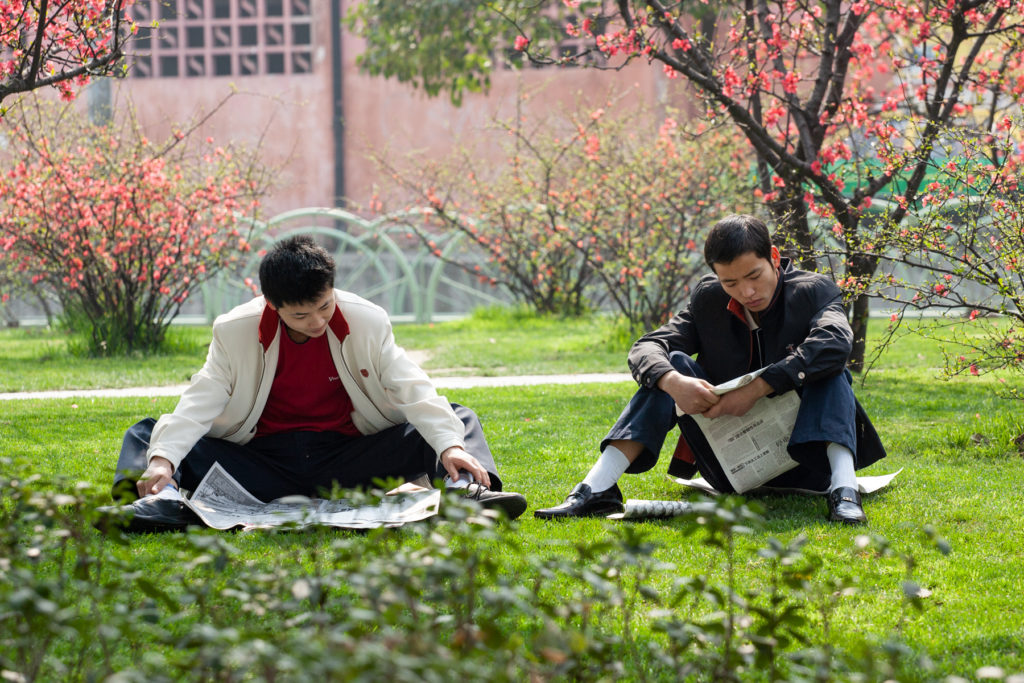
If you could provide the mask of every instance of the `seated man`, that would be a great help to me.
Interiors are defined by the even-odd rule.
[[[426,374],[396,345],[386,311],[354,294],[334,289],[335,263],[328,253],[307,236],[283,240],[266,255],[258,269],[263,295],[217,318],[206,362],[183,393],[173,413],[136,423],[125,434],[114,484],[114,496],[142,497],[129,504],[132,513],[129,531],[177,530],[199,520],[181,501],[177,487],[193,490],[216,461],[256,498],[266,501],[292,494],[313,496],[337,487],[363,487],[380,478],[446,477],[470,482],[461,493],[514,518],[527,508],[521,494],[504,492],[478,418],[470,409],[451,404],[437,394]]]
[[[733,215],[717,223],[710,232],[704,250],[705,261],[715,274],[704,277],[693,291],[687,308],[659,329],[645,335],[632,346],[627,363],[640,387],[602,444],[597,463],[560,506],[534,511],[542,519],[606,515],[624,509],[617,482],[622,474],[643,472],[654,466],[667,433],[678,424],[682,433],[670,473],[691,476],[697,469],[715,489],[730,492],[734,490],[691,415],[701,414],[711,419],[724,415],[743,416],[761,397],[796,390],[802,399],[788,447],[789,454],[799,465],[765,484],[828,491],[829,520],[851,524],[866,523],[854,472],[886,456],[876,432],[854,396],[846,364],[854,337],[844,311],[839,288],[823,275],[795,269],[772,244],[766,225],[753,216]],[[745,386],[719,396],[711,391],[713,386],[764,367],[760,377]]]

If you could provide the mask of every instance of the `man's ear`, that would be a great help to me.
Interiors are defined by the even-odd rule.
[[[771,248],[771,262],[775,268],[779,268],[781,264],[781,256],[779,251],[777,247],[773,245]]]
[[[276,312],[277,311],[277,307],[264,297],[265,299],[265,305],[272,310]]]

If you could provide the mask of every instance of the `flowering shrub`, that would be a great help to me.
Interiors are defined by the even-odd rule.
[[[841,229],[846,253],[839,266],[841,277],[857,282],[871,278],[879,261],[861,248],[861,242],[880,243],[870,209],[873,200],[894,201],[890,222],[901,223],[929,191],[928,169],[938,155],[949,154],[949,136],[961,131],[980,140],[1009,138],[1024,95],[1024,62],[1021,31],[1024,3],[1018,0],[922,3],[903,0],[823,0],[811,3],[777,0],[754,3],[683,3],[660,0],[563,0],[551,3],[511,0],[496,6],[471,0],[450,0],[444,4],[449,15],[483,30],[467,40],[460,32],[436,33],[433,49],[443,42],[478,57],[494,44],[513,45],[518,62],[542,65],[580,65],[617,71],[630,61],[643,61],[657,69],[689,98],[711,121],[726,122],[745,138],[757,159],[758,192],[780,228],[780,241],[808,267],[822,267],[817,249],[836,224]],[[443,83],[454,92],[467,87],[463,61],[425,60],[416,41],[403,40],[385,44],[370,37],[361,67],[419,85]],[[388,35],[412,35],[426,1],[373,0],[373,6],[400,4],[405,8],[388,14]],[[851,321],[855,332],[854,370],[863,358],[869,299],[860,295],[851,300]],[[996,165],[1013,161],[1024,149],[1020,145]],[[487,82],[477,63],[473,83]],[[482,18],[505,17],[503,28]],[[562,28],[560,35],[550,35],[553,22]],[[408,65],[420,65],[420,72],[405,70]],[[366,24],[365,35],[377,28]]]
[[[53,293],[62,304],[66,321],[77,331],[84,332],[92,353],[151,350],[159,346],[167,326],[191,293],[217,271],[235,262],[249,247],[241,216],[254,210],[265,187],[261,166],[208,139],[200,144],[192,139],[195,127],[176,129],[167,141],[149,142],[130,118],[118,127],[92,126],[69,105],[34,104],[11,111],[6,120],[13,143],[6,172],[0,179],[0,236],[6,268]]]
[[[504,164],[494,173],[478,166],[471,157],[422,165],[419,177],[395,174],[427,204],[434,229],[460,233],[485,254],[487,263],[480,264],[479,252],[443,256],[485,280],[508,289],[516,298],[540,312],[578,314],[589,306],[606,302],[638,331],[661,324],[682,304],[694,279],[706,270],[701,253],[704,232],[721,214],[739,210],[751,201],[749,165],[729,135],[712,129],[695,136],[684,131],[672,117],[662,120],[657,138],[651,142],[634,130],[637,120],[655,121],[644,112],[609,113],[612,104],[584,115],[537,123],[522,119],[501,123],[509,138]],[[418,228],[427,244],[434,246],[434,233]]]
[[[647,0],[609,4],[582,2],[574,29],[613,66],[638,57],[658,64],[669,78],[679,78],[695,88],[709,117],[728,119],[757,152],[759,192],[794,251],[808,268],[815,266],[822,233],[838,225],[843,236],[842,276],[857,283],[872,277],[879,261],[861,247],[864,242],[878,244],[888,233],[875,233],[875,221],[865,219],[873,200],[893,200],[887,222],[900,225],[932,191],[927,176],[936,155],[953,154],[950,137],[1004,138],[1024,95],[1024,71],[1020,27],[1024,3],[1014,0],[924,4],[897,0],[825,1],[807,4],[776,0],[740,9],[728,4],[698,13],[681,4]],[[869,300],[854,289],[850,308],[855,337],[854,366],[863,359]],[[564,62],[557,49],[531,42],[526,51],[538,61]],[[1011,148],[997,164],[1014,163],[1022,148]]]
[[[879,250],[869,243],[861,247],[882,262],[881,272],[874,280],[860,285],[899,307],[890,322],[890,334],[897,334],[906,310],[938,310],[944,313],[939,325],[930,329],[956,344],[947,347],[946,367],[947,373],[977,375],[990,370],[1010,369],[1024,374],[1024,199],[1021,195],[1015,165],[1006,163],[996,167],[975,141],[963,140],[957,157],[935,167],[928,193],[910,213],[910,220],[897,224],[882,221],[886,249]]]
[[[73,99],[76,88],[87,84],[90,78],[111,71],[123,55],[125,43],[137,29],[125,12],[135,0],[65,0],[57,3],[44,0],[4,0],[0,5],[0,102],[10,95],[48,86],[57,88],[64,99]],[[0,106],[0,118],[6,110]]]

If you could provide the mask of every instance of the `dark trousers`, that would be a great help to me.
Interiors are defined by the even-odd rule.
[[[373,484],[375,479],[394,478],[409,480],[424,474],[432,478],[443,478],[446,473],[436,453],[410,424],[406,423],[369,435],[348,436],[335,432],[286,432],[255,438],[243,445],[211,437],[202,437],[187,455],[173,475],[181,488],[193,491],[216,461],[255,497],[266,502],[287,495],[314,496],[328,491],[335,485],[344,488],[364,487]],[[113,487],[114,497],[137,497],[134,482],[147,466],[146,456],[155,420],[148,418],[133,425],[124,436]],[[452,408],[465,425],[466,450],[477,459],[490,475],[492,489],[500,491],[502,486],[493,457],[476,414],[463,406],[452,404]]]
[[[801,404],[788,446],[790,456],[798,463],[797,467],[767,482],[766,486],[807,488],[813,490],[828,490],[831,472],[826,453],[827,443],[833,442],[846,446],[855,456],[855,469],[871,463],[858,462],[856,418],[857,407],[850,373],[845,370],[836,376],[807,384],[797,390],[801,397]],[[706,481],[720,491],[729,492],[733,489],[696,422],[689,416],[676,416],[674,399],[659,389],[641,387],[632,398],[609,433],[601,443],[602,450],[613,440],[629,440],[639,442],[644,447],[641,455],[632,463],[627,472],[638,473],[651,469],[656,463],[666,436],[677,425],[696,461],[696,466]],[[685,376],[707,379],[701,367],[688,355],[674,351],[668,358],[675,369]]]

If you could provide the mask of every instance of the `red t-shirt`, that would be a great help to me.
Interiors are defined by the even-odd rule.
[[[332,431],[350,435],[360,434],[351,421],[352,402],[343,385],[330,353],[327,334],[309,338],[303,343],[293,342],[282,322],[280,351],[274,378],[268,399],[257,426],[257,437],[287,431]]]

